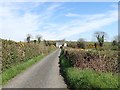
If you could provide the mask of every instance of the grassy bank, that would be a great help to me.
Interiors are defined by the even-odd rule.
[[[60,62],[61,72],[62,74],[65,79],[65,80],[68,85],[68,87],[74,90],[79,90],[79,88],[84,88],[86,90],[86,89],[90,90],[98,88],[98,89],[109,88],[118,88],[119,84],[118,86],[118,76],[114,74],[114,75],[111,73],[106,73],[95,71],[91,69],[80,69],[76,68],[71,65],[70,61],[65,58],[64,55],[63,56],[61,51]]]
[[[45,55],[41,55],[41,56],[34,57],[34,58],[27,61],[14,66],[10,68],[3,72],[2,73],[1,75],[0,73],[0,78],[2,75],[2,85],[6,84],[10,79],[11,79],[25,70],[29,67],[31,66],[42,59],[44,56]]]

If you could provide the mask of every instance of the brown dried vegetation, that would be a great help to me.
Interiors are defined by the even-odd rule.
[[[69,59],[70,61],[73,66],[81,69],[86,68],[90,68],[96,71],[109,72],[118,73],[119,69],[118,71],[118,65],[119,67],[118,62],[118,52],[116,51],[98,51],[96,50],[86,51],[82,49],[83,50],[77,49],[65,49],[64,51],[64,55],[68,61]]]

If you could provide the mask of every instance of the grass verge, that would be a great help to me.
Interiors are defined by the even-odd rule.
[[[66,72],[66,76],[70,86],[73,88],[85,88],[90,89],[99,88],[97,89],[104,88],[118,88],[118,77],[114,75],[113,75],[110,73],[105,73],[95,72],[94,70],[86,69],[81,70],[74,68],[68,68]]]
[[[110,73],[96,72],[96,71],[89,69],[81,69],[83,70],[76,68],[72,67],[69,61],[70,60],[67,60],[62,54],[60,57],[60,61],[61,73],[65,79],[66,83],[67,83],[69,88],[75,90],[79,90],[79,88],[83,89],[87,90],[85,89],[89,90],[96,89],[96,88],[100,90],[100,89],[107,88],[118,88],[119,84],[118,86],[119,82],[118,84],[118,76],[116,75],[112,75],[114,74]]]
[[[42,56],[34,57],[33,59],[27,60],[27,61],[20,64],[16,65],[11,68],[10,68],[5,71],[1,73],[3,74],[0,74],[0,77],[2,77],[2,83],[0,83],[1,85],[5,85],[8,81],[17,75],[22,72],[26,69],[34,64],[42,59],[45,55],[40,55]]]

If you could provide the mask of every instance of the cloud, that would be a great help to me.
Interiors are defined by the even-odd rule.
[[[13,7],[13,4],[9,3],[6,4],[1,7],[0,8],[0,13],[1,11],[0,17],[1,15],[0,22],[0,23],[2,31],[2,38],[16,40],[16,41],[23,40],[24,40],[26,34],[31,33],[35,32],[33,31],[37,29],[38,29],[38,20],[39,16],[37,15],[32,14],[27,12],[25,13],[21,16],[16,12],[22,7],[20,7],[16,6],[16,3]]]
[[[111,24],[117,21],[118,19],[118,12],[115,8],[115,10],[110,10],[104,13],[100,13],[91,15],[82,15],[68,12],[66,15],[64,14],[66,13],[60,13],[65,15],[65,17],[63,18],[61,18],[57,17],[58,23],[57,21],[54,21],[54,18],[59,14],[57,13],[61,8],[61,6],[63,10],[62,4],[56,3],[48,3],[50,4],[42,3],[6,3],[1,5],[0,6],[0,27],[2,31],[2,36],[1,37],[5,39],[10,39],[18,41],[23,41],[28,33],[33,35],[35,38],[35,35],[40,34],[42,35],[44,39],[58,40],[61,39],[66,38],[66,39],[79,34],[83,32],[94,31]],[[42,8],[42,6],[46,6],[44,10],[37,12],[39,11],[33,12],[33,11],[37,9]],[[67,20],[68,21],[63,22],[59,22],[60,21],[67,17],[68,18],[71,18]],[[70,17],[75,17],[73,18]]]
[[[71,20],[71,22],[69,22],[61,26],[63,27],[59,28],[60,31],[61,29],[61,33],[59,33],[58,37],[59,35],[59,38],[65,37],[64,38],[72,37],[73,35],[77,35],[83,32],[86,32],[96,30],[108,25],[109,25],[117,21],[118,20],[117,16],[118,18],[118,14],[117,10],[112,10],[114,11],[109,11],[105,13],[101,14],[93,15],[84,15],[82,16],[86,19],[82,19],[80,16],[79,18],[77,17],[82,15],[78,15],[78,13],[76,19]],[[72,14],[75,15],[77,14]]]
[[[69,13],[64,16],[73,17],[79,17],[80,15],[81,14]]]
[[[111,8],[115,8],[118,9],[118,6],[119,2],[116,6],[116,4],[111,5]]]
[[[108,0],[110,1],[106,0],[89,0],[91,1],[87,0],[83,0],[85,1],[81,0],[73,0],[75,1],[71,0],[1,0],[0,2],[119,2],[119,0]]]
[[[0,6],[0,27],[2,31],[0,32],[2,32],[2,36],[1,37],[5,39],[9,39],[19,41],[21,41],[19,40],[23,41],[28,33],[32,34],[34,36],[40,33],[41,35],[41,33],[46,36],[46,33],[42,33],[42,31],[39,31],[40,29],[45,23],[50,17],[51,19],[52,14],[55,10],[55,9],[59,7],[59,5],[57,4],[48,6],[45,11],[44,10],[42,14],[35,14],[32,12],[30,12],[30,10],[35,9],[40,5],[42,4],[40,3],[30,3],[28,8],[28,2],[27,4],[23,3],[2,3],[2,6]],[[22,10],[24,11],[19,11]],[[20,13],[22,14],[19,14]]]

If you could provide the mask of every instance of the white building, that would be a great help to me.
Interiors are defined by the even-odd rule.
[[[64,47],[67,47],[67,43],[64,43]]]
[[[60,47],[59,48],[62,46],[67,47],[67,43],[60,42],[56,42],[56,47]]]

